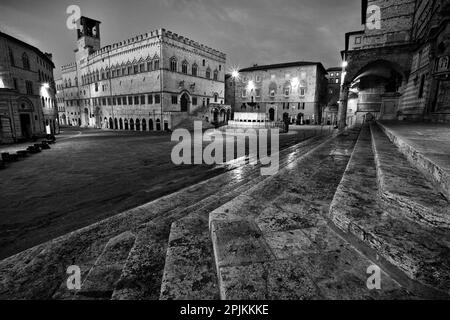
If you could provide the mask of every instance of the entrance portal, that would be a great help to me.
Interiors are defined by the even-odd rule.
[[[181,107],[181,112],[188,112],[189,98],[187,94],[185,92],[181,97],[180,101]]]
[[[21,132],[23,137],[27,139],[30,139],[32,135],[31,124],[31,119],[29,114],[20,114],[20,118]]]

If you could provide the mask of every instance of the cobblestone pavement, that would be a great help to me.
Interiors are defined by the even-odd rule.
[[[170,135],[163,134],[71,128],[66,128],[57,139],[57,143],[51,149],[12,164],[6,169],[0,172],[0,189],[2,193],[0,200],[0,258],[6,257],[30,247],[158,198],[226,171],[228,167],[199,165],[195,166],[176,166],[171,162],[170,153],[175,143],[170,141]],[[280,136],[280,149],[285,148],[320,132],[316,127],[294,128],[290,134]],[[22,146],[0,146],[1,152],[13,152]]]

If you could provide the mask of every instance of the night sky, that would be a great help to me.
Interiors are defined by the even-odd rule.
[[[340,65],[340,51],[344,47],[344,33],[362,29],[360,23],[361,1],[357,0],[92,0],[88,1],[44,0],[0,0],[0,30],[29,43],[44,51],[53,52],[53,59],[56,65],[55,78],[59,75],[60,66],[74,61],[73,50],[76,45],[76,31],[66,28],[66,8],[73,3],[81,7],[81,14],[101,21],[101,38],[102,46],[125,40],[129,38],[155,29],[164,28],[226,53],[228,68],[234,66],[243,68],[256,64],[278,63],[301,60],[320,61],[327,67]]]

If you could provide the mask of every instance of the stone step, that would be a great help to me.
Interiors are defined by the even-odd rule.
[[[392,214],[397,214],[400,212],[411,220],[419,223],[441,228],[450,228],[450,203],[440,192],[435,190],[431,184],[421,173],[417,168],[413,167],[403,154],[400,153],[396,147],[380,129],[376,124],[371,124],[372,143],[377,171],[379,194],[384,203],[384,208]]]
[[[450,235],[446,233],[436,233],[436,228],[428,227],[414,222],[399,214],[392,215],[385,211],[379,202],[378,193],[377,174],[371,140],[370,128],[366,126],[362,130],[355,148],[335,195],[329,211],[329,218],[345,233],[354,236],[363,245],[373,249],[376,253],[405,274],[411,279],[429,287],[437,289],[436,294],[450,295]]]
[[[379,291],[371,291],[366,288],[367,268],[374,264],[332,230],[328,225],[325,217],[351,154],[358,132],[354,131],[338,137],[320,146],[281,171],[278,175],[265,180],[210,214],[210,229],[219,281],[220,295],[222,299],[242,300],[253,299],[330,299],[393,298],[412,297],[403,289],[391,278],[383,272],[383,289]]]
[[[136,232],[136,239],[123,268],[118,282],[116,284],[112,296],[112,300],[157,300],[159,296],[154,293],[159,291],[164,263],[164,256],[167,246],[164,241],[161,240],[165,238],[165,231],[160,228],[157,224],[150,222],[141,226]]]
[[[116,282],[118,281],[125,263],[132,247],[135,241],[135,235],[130,232],[126,232],[113,238],[106,244],[105,248],[87,275],[81,286],[81,290],[77,291],[74,298],[78,300],[99,299],[103,300],[111,298]]]
[[[207,206],[195,211],[188,216],[174,223],[171,228],[161,291],[160,299],[165,300],[173,299],[180,300],[197,300],[216,299],[218,295],[217,280],[208,225],[208,214],[219,206],[229,201],[243,193],[266,178],[260,174],[259,167],[255,167],[253,171],[246,173],[247,183],[236,185],[231,188],[221,190],[220,201],[214,206]],[[300,156],[322,144],[330,138],[322,137],[312,139],[282,151],[280,155],[280,168],[283,168],[298,160]]]
[[[171,223],[193,212],[196,208],[201,207],[202,200],[209,197],[215,201],[219,201],[221,197],[216,195],[220,190],[231,189],[241,183],[245,183],[252,173],[259,169],[251,165],[245,165],[245,161],[231,165],[225,170],[221,169],[222,174],[140,206],[121,213],[37,246],[0,261],[0,297],[20,299],[38,299],[64,298],[71,296],[72,292],[66,292],[67,267],[71,265],[79,265],[82,270],[82,279],[87,274],[104,248],[109,239],[127,231],[133,231],[143,224],[156,220],[167,233],[162,241],[167,245]],[[280,162],[289,157],[296,158],[296,146],[284,149],[280,153]],[[313,143],[327,137],[317,137],[307,140],[304,144]],[[160,295],[160,287],[155,295]],[[162,260],[166,259],[163,253]]]
[[[448,126],[442,127],[447,130],[441,134],[439,127],[431,129],[427,127],[423,128],[419,127],[410,126],[409,131],[419,133],[415,135],[411,135],[411,139],[404,134],[400,134],[387,123],[380,122],[379,126],[387,136],[392,143],[397,146],[400,152],[403,153],[410,163],[424,174],[446,198],[450,202],[450,147],[448,133]],[[439,133],[441,137],[436,137]]]

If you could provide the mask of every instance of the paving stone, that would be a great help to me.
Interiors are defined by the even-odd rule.
[[[272,253],[262,237],[262,234],[255,224],[245,220],[240,221],[226,222],[213,222],[211,232],[212,239],[216,260],[217,267],[236,265],[266,261],[273,259],[274,257]]]
[[[135,235],[130,232],[126,232],[111,239],[106,245],[104,250],[96,262],[87,275],[81,286],[81,290],[76,292],[76,299],[109,299],[121,274],[124,265],[135,240]]]

